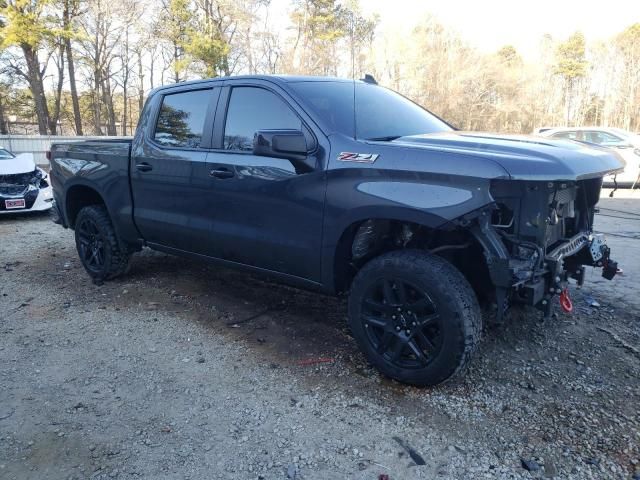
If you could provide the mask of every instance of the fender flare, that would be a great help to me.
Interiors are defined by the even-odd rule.
[[[336,289],[335,274],[335,261],[338,254],[338,247],[345,236],[356,226],[367,220],[376,219],[413,223],[433,229],[452,228],[452,224],[448,220],[433,213],[414,209],[410,209],[405,206],[367,206],[347,211],[345,215],[325,225],[322,254],[322,283],[328,293],[335,293]]]
[[[112,213],[110,208],[106,201],[106,196],[96,184],[82,177],[74,177],[65,183],[63,195],[63,199],[64,203],[62,209],[66,222],[69,223],[69,195],[70,191],[77,187],[87,188],[93,190],[101,198],[103,203],[107,209],[109,216],[112,217]]]

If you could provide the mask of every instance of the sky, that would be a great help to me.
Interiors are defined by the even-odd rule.
[[[584,33],[588,41],[606,40],[634,23],[640,23],[640,0],[448,0],[359,0],[364,13],[378,13],[381,19],[380,28],[412,29],[417,19],[431,13],[445,25],[457,31],[473,46],[481,50],[490,52],[510,43],[525,57],[535,56],[543,34],[550,34],[555,38],[563,40],[578,29]],[[272,7],[278,10],[287,0],[273,0]]]
[[[555,38],[565,38],[577,30],[582,31],[588,40],[606,40],[635,22],[640,22],[640,0],[536,0],[530,1],[510,0],[360,0],[364,11],[371,12],[376,11],[381,15],[383,29],[387,25],[401,26],[408,19],[432,12],[443,24],[452,27],[477,48],[487,51],[493,51],[506,44],[512,44],[525,56],[533,54],[536,50],[543,35],[549,33]]]

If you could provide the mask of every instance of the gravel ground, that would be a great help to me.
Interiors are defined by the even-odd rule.
[[[462,377],[439,388],[421,389],[404,386],[383,378],[367,365],[345,328],[345,302],[262,281],[258,278],[149,251],[135,256],[130,274],[101,286],[92,285],[77,259],[72,235],[41,216],[0,216],[0,479],[132,478],[170,479],[384,479],[465,479],[504,478],[621,479],[640,478],[640,300],[637,288],[640,270],[640,216],[623,215],[630,220],[599,216],[598,228],[625,236],[608,238],[626,273],[609,284],[593,272],[583,289],[573,291],[576,312],[543,321],[538,311],[516,309],[505,326],[488,329],[471,369]],[[605,200],[604,207],[640,213],[639,201]]]

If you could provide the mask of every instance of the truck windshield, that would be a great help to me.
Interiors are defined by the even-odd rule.
[[[359,139],[388,141],[404,136],[449,131],[454,130],[449,125],[410,100],[388,89],[375,85],[359,82],[304,81],[291,83],[292,88],[311,109],[334,131]]]

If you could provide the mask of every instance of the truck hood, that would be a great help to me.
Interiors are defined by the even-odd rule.
[[[390,143],[400,146],[411,146],[430,150],[451,152],[467,156],[480,157],[498,163],[514,180],[565,180],[572,181],[604,176],[623,169],[624,163],[618,153],[611,149],[567,140],[560,140],[521,135],[501,135],[471,132],[452,131],[439,133],[401,137]]]

